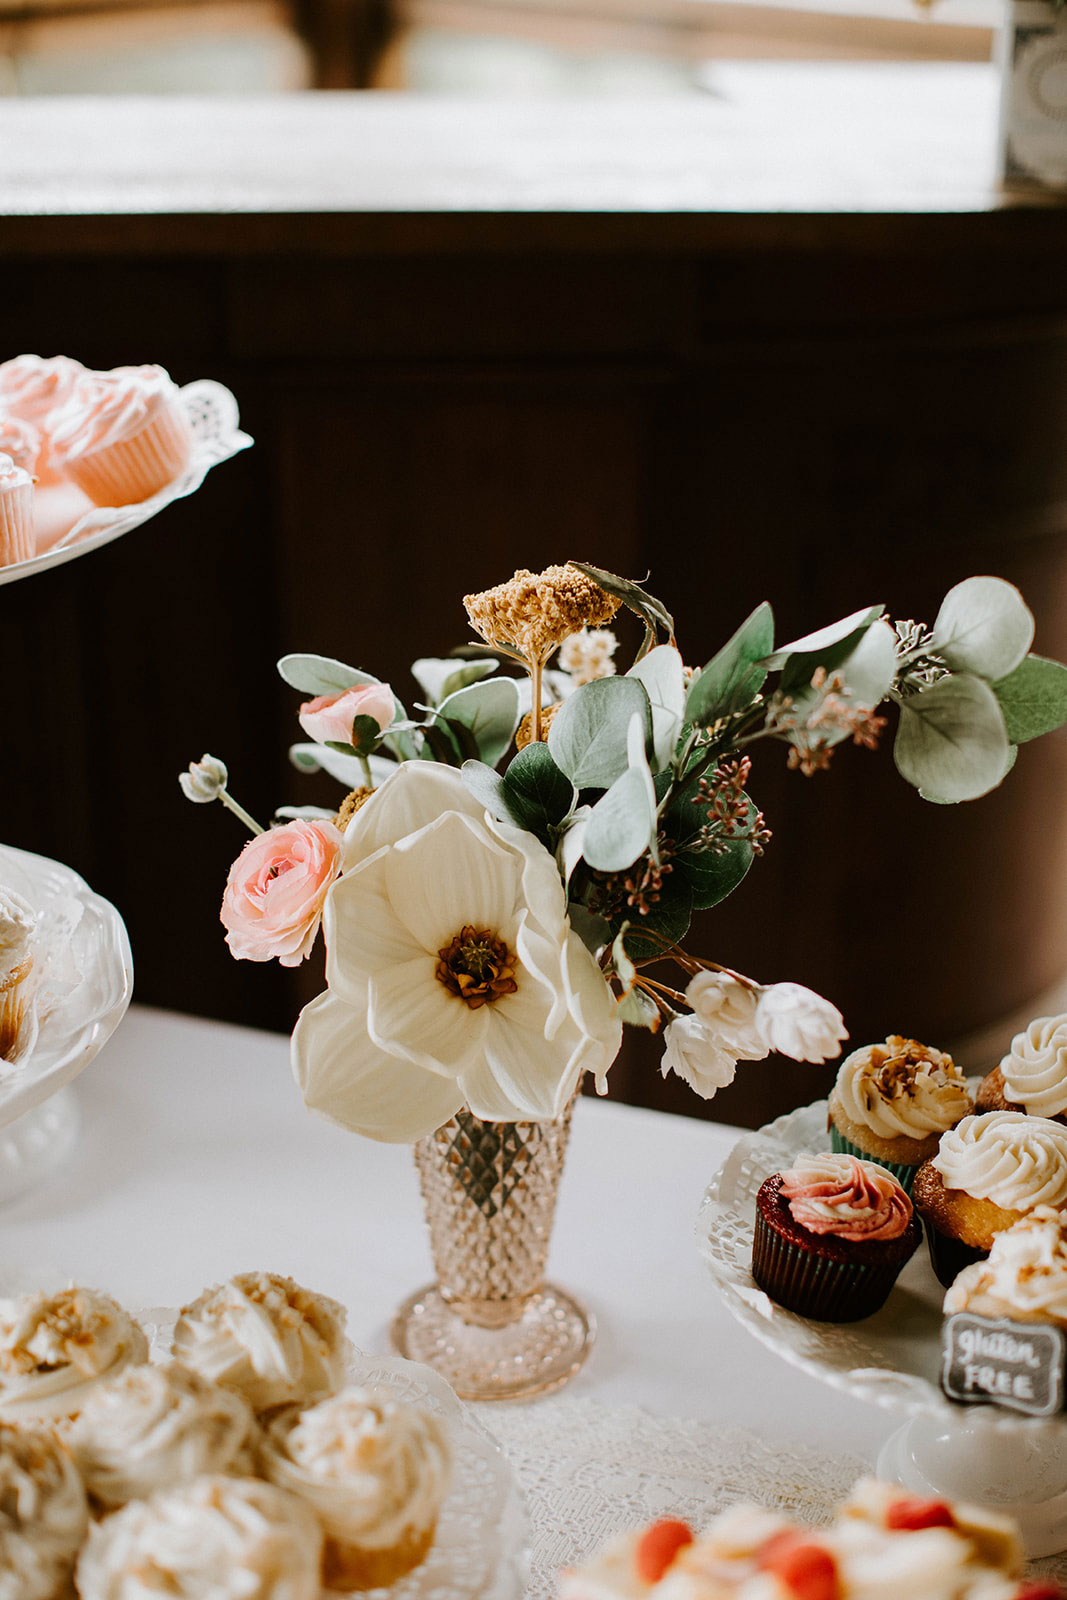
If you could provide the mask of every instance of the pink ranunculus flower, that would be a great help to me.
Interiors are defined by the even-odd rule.
[[[334,696],[320,696],[301,705],[298,718],[301,727],[309,737],[319,743],[333,741],[346,744],[351,743],[353,719],[358,715],[372,716],[383,731],[395,720],[395,702],[391,688],[386,684],[369,684],[348,689]]]
[[[339,872],[343,837],[331,822],[298,819],[256,835],[245,847],[229,872],[220,918],[227,931],[226,940],[235,958],[262,961],[277,958],[283,966],[298,966],[310,953],[319,927],[326,891]]]

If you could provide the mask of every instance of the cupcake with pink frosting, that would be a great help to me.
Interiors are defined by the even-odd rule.
[[[147,365],[136,367],[120,367],[105,373],[85,372],[76,382],[67,399],[49,415],[46,423],[53,459],[96,505],[112,507],[140,503],[163,489],[183,471],[190,458],[192,443],[191,429],[180,402],[180,391],[161,366]]]
[[[758,1193],[752,1264],[754,1281],[778,1304],[805,1317],[832,1322],[856,1321],[873,1314],[884,1304],[899,1274],[921,1240],[921,1229],[904,1188],[885,1168],[845,1153],[801,1154],[792,1167],[765,1180]]]
[[[27,560],[35,554],[34,513],[34,488],[32,476],[22,467],[17,465],[10,455],[0,453],[0,567]]]
[[[23,354],[0,364],[0,410],[5,418],[27,425],[35,431],[37,443],[36,457],[33,466],[21,459],[18,450],[0,434],[0,449],[12,455],[17,462],[37,477],[39,485],[51,485],[63,477],[52,462],[47,435],[46,418],[67,400],[75,384],[86,370],[80,362],[65,356],[45,358],[32,354]]]
[[[42,438],[40,432],[32,423],[0,410],[0,453],[10,456],[14,463],[32,476],[36,475],[37,466],[42,453]]]

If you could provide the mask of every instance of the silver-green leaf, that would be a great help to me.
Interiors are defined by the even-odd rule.
[[[469,729],[477,744],[479,757],[491,767],[502,757],[512,741],[519,721],[519,695],[517,681],[508,677],[497,677],[461,689],[448,696],[437,709],[440,715]]]
[[[313,697],[337,695],[352,687],[380,683],[380,679],[332,658],[306,653],[291,653],[281,658],[277,664],[278,673],[290,686]]]
[[[654,771],[662,771],[670,762],[683,724],[686,698],[682,657],[675,647],[664,644],[654,648],[631,667],[626,676],[639,680],[644,686],[651,704],[654,760]]]
[[[579,688],[564,703],[553,719],[548,738],[549,750],[556,764],[578,788],[608,788],[628,767],[627,736],[632,715],[640,715],[647,739],[651,732],[651,709],[647,692],[641,683],[629,677],[614,677],[594,681]]]
[[[1009,760],[1010,745],[1001,708],[990,686],[979,678],[963,674],[947,676],[902,703],[893,756],[900,773],[919,790],[944,802],[956,802],[978,798],[998,786],[1005,774]]]
[[[1027,654],[1034,635],[1034,618],[1018,589],[1007,581],[993,576],[977,576],[965,580],[952,588],[944,598],[933,627],[932,649],[955,671],[972,674],[989,681],[998,680],[1013,672]]]

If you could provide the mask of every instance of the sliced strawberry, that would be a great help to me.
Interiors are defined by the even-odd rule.
[[[693,1542],[694,1535],[686,1523],[677,1519],[665,1518],[654,1523],[642,1534],[634,1553],[635,1568],[639,1577],[649,1584],[658,1582],[669,1568],[680,1549]]]
[[[795,1600],[842,1600],[842,1592],[833,1557],[826,1548],[806,1535],[787,1530],[769,1540],[758,1555],[758,1566],[763,1570],[772,1572]]]
[[[1026,1583],[1017,1591],[1016,1600],[1064,1600],[1064,1593],[1058,1584],[1047,1580],[1036,1579]]]
[[[888,1529],[898,1531],[916,1531],[936,1527],[955,1527],[955,1520],[950,1505],[943,1500],[906,1496],[892,1503],[886,1512],[886,1525]]]

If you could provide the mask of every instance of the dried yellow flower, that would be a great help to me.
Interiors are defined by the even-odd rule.
[[[521,568],[506,582],[484,592],[465,596],[463,602],[474,629],[490,644],[513,651],[531,666],[546,661],[554,649],[570,635],[587,626],[600,626],[611,621],[621,603],[574,566],[550,566],[538,575]]]
[[[360,786],[348,793],[342,803],[336,818],[336,826],[343,833],[351,819],[372,796],[375,791],[365,786]]]
[[[535,741],[533,712],[528,712],[521,720],[515,736],[516,749],[520,751]],[[562,702],[558,702],[542,708],[538,739],[546,740],[554,718],[562,706]]]

